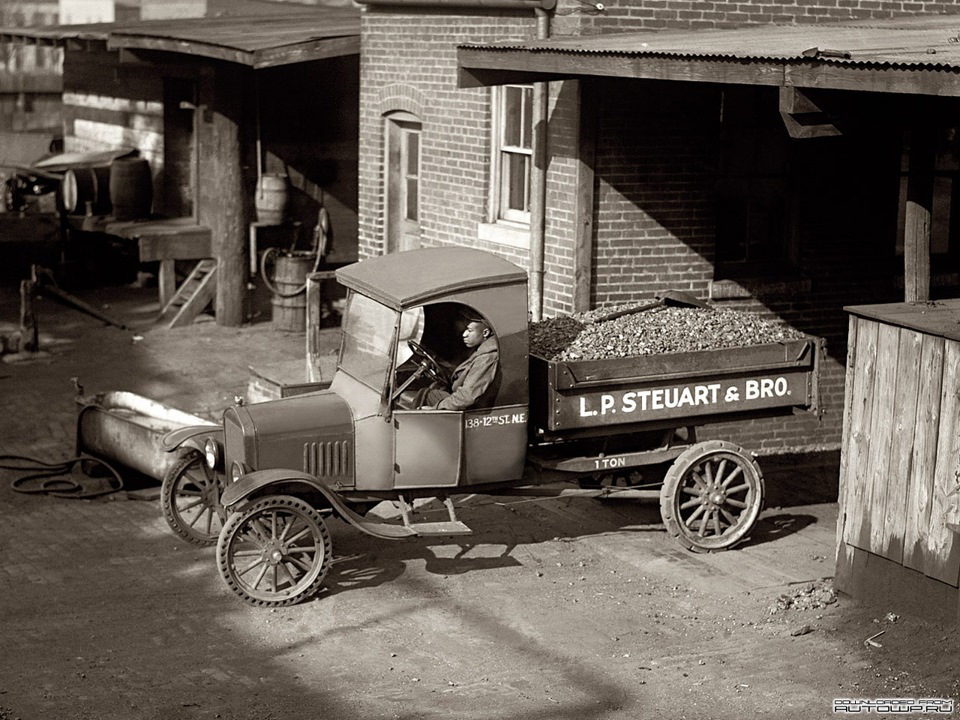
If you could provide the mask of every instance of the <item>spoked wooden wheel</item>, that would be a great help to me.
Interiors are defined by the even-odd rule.
[[[308,503],[296,497],[279,495],[257,499],[231,515],[221,531],[217,546],[217,564],[220,575],[233,592],[249,603],[260,606],[285,606],[307,599],[316,593],[327,573],[331,561],[332,543],[321,514]]]
[[[709,441],[695,444],[680,455],[667,472],[661,492],[661,516],[668,530],[685,547],[698,553],[729,549],[746,538],[756,522],[763,505],[764,484],[759,465],[741,448],[726,441]]]
[[[190,542],[202,546],[212,545],[216,543],[225,518],[225,511],[220,502],[220,496],[224,488],[224,477],[208,467],[200,453],[191,452],[170,469],[163,479],[161,487],[161,505],[165,519],[173,531]]]

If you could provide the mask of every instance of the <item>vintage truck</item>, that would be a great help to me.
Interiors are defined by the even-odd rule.
[[[529,355],[526,271],[498,256],[468,248],[431,248],[366,259],[337,270],[337,279],[348,291],[337,370],[328,388],[296,396],[227,408],[220,427],[178,428],[163,439],[166,449],[187,453],[180,466],[200,476],[192,502],[222,513],[216,552],[218,571],[230,590],[256,606],[286,606],[316,594],[331,565],[332,547],[326,520],[334,516],[373,536],[387,539],[471,532],[457,517],[453,499],[457,494],[571,494],[658,498],[665,528],[690,550],[713,551],[732,547],[748,536],[762,508],[765,482],[753,455],[726,440],[696,441],[696,425],[817,409],[820,342],[817,338],[713,351],[563,363]],[[487,321],[499,344],[499,369],[484,402],[464,410],[415,409],[410,402],[417,388],[439,379],[464,358],[464,319],[479,316]],[[442,522],[418,522],[413,502],[432,497],[447,507]],[[403,521],[390,522],[364,514],[384,500],[395,502]],[[641,479],[640,467],[670,464],[653,489]]]

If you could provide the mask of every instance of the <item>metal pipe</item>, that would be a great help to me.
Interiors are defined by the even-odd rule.
[[[543,284],[544,275],[547,153],[546,151],[549,92],[549,85],[545,82],[534,83],[533,96],[532,120],[533,130],[533,164],[531,175],[530,222],[531,243],[530,254],[530,297],[531,319],[536,322],[542,320],[544,291]],[[548,13],[542,9],[537,9],[537,40],[549,39],[550,29]]]
[[[442,7],[477,8],[522,9],[552,10],[556,5],[557,0],[356,0],[360,4],[374,6]]]

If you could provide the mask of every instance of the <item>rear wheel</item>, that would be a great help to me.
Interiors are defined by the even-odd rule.
[[[279,495],[257,499],[230,515],[220,534],[217,546],[217,562],[219,573],[230,589],[242,599],[254,605],[271,607],[291,605],[309,598],[317,592],[329,569],[332,553],[331,539],[321,514],[310,504],[296,497]]]
[[[750,533],[757,520],[763,504],[764,484],[760,468],[751,456],[740,447],[726,441],[708,441],[695,444],[680,455],[667,472],[661,492],[661,516],[668,530],[684,547],[697,552],[709,552],[727,549],[743,541]]]
[[[164,516],[171,530],[195,545],[208,546],[216,543],[225,518],[225,511],[219,499],[224,487],[224,477],[207,466],[202,455],[197,452],[189,452],[163,478],[161,488],[161,505]]]

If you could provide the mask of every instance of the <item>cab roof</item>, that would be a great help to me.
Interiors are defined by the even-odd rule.
[[[462,292],[527,282],[527,274],[522,268],[492,253],[466,247],[442,247],[411,250],[368,258],[336,270],[337,280],[347,287],[362,293],[396,309],[404,309]]]

